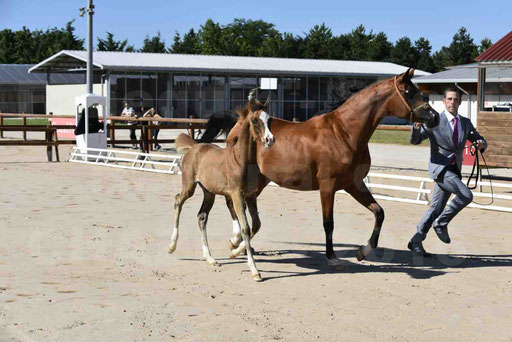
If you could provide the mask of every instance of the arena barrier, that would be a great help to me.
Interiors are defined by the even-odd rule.
[[[70,162],[82,163],[142,171],[172,174],[181,174],[181,155],[157,154],[151,154],[140,152],[104,149],[84,148],[74,147],[70,155]],[[427,184],[434,183],[432,179],[424,177],[407,176],[381,173],[370,172],[364,181],[369,190],[373,193],[374,198],[399,202],[425,205],[429,205],[429,196],[433,190],[427,188]],[[512,201],[512,195],[498,193],[482,192],[482,187],[489,187],[491,184],[489,181],[483,181],[479,180],[478,184],[481,191],[473,191],[473,197],[500,200],[508,205],[507,201]],[[505,212],[512,212],[512,206],[498,205],[483,205],[475,203],[471,203],[468,207]],[[375,179],[382,179],[395,180],[416,183],[412,186],[407,186],[391,184],[386,184],[375,182]],[[512,184],[500,183],[492,182],[492,187],[496,190],[503,189],[512,191]],[[386,195],[374,193],[373,189],[391,190],[398,195]],[[415,198],[411,198],[401,193],[410,193],[415,194]],[[337,192],[341,194],[347,194],[342,190]],[[271,182],[270,185],[277,186],[277,184]]]
[[[85,148],[73,147],[70,156],[69,162],[82,163],[133,170],[172,174],[181,174],[180,163],[181,159],[181,155],[159,154],[153,154],[141,152],[109,149]]]

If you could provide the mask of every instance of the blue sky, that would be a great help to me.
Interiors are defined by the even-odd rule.
[[[512,30],[512,0],[484,1],[363,1],[292,1],[288,0],[278,1],[261,0],[257,1],[206,1],[202,0],[174,1],[154,0],[136,1],[104,0],[95,2],[96,10],[94,26],[95,47],[97,43],[96,36],[105,37],[107,31],[114,33],[115,39],[128,39],[130,44],[140,49],[144,38],[148,33],[151,37],[160,31],[167,45],[171,46],[174,32],[186,33],[191,28],[197,29],[209,18],[221,24],[229,24],[234,18],[259,19],[275,24],[277,30],[302,35],[315,25],[324,22],[336,35],[349,32],[360,24],[375,32],[383,31],[393,43],[399,38],[405,36],[415,40],[422,36],[430,40],[435,52],[442,47],[450,44],[453,36],[461,26],[465,26],[477,44],[485,37],[490,38],[493,43]],[[75,19],[76,32],[83,39],[86,34],[86,19],[78,16],[78,8],[87,5],[87,0],[54,0],[50,1],[34,0],[0,0],[0,29],[8,28],[15,30],[25,26],[31,29],[45,29],[49,27],[62,27],[69,21]]]

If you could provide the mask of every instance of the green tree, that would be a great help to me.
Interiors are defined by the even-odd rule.
[[[481,41],[480,45],[478,48],[478,53],[481,54],[487,50],[492,44],[492,41],[488,38],[483,38]]]
[[[0,31],[0,64],[10,64],[15,62],[15,34],[12,30],[8,29],[3,29],[5,30]]]
[[[120,40],[118,41],[114,39],[114,34],[109,32],[106,32],[107,35],[105,39],[102,39],[98,37],[98,43],[97,47],[98,51],[132,51],[134,50],[133,46],[128,46],[128,40],[126,39],[122,41]]]
[[[412,44],[411,40],[407,37],[403,37],[398,39],[393,48],[391,52],[391,62],[401,65],[415,68],[417,67],[416,63],[418,58],[416,51]]]
[[[370,45],[371,40],[373,40],[375,36],[371,30],[367,35],[364,25],[359,25],[356,29],[352,30],[351,33],[347,34],[348,51],[346,53],[344,59],[357,60],[368,60],[368,52]]]
[[[140,52],[164,53],[167,51],[165,46],[165,42],[162,40],[160,31],[158,31],[157,35],[151,38],[147,34],[143,42],[143,46]]]
[[[292,33],[284,33],[282,36],[282,41],[279,50],[279,57],[288,58],[301,58],[300,52],[303,42],[303,38],[294,36]]]
[[[329,58],[330,52],[331,47],[333,42],[333,36],[330,28],[327,28],[323,22],[322,25],[315,25],[309,32],[304,39],[302,46],[301,45],[302,50],[301,54],[303,58],[318,59],[325,59]]]
[[[274,27],[274,25],[261,20],[255,20],[257,21],[236,18],[232,23],[227,25],[223,28],[222,43],[224,47],[224,53],[237,56],[257,56],[261,46],[265,40],[272,36],[274,36],[279,33]]]
[[[19,64],[35,63],[36,61],[34,57],[35,55],[35,45],[32,33],[27,27],[23,26],[22,30],[15,31],[14,36],[15,45],[14,56],[14,63]]]
[[[429,72],[435,72],[436,68],[433,59],[431,55],[432,47],[428,39],[424,38],[425,37],[421,37],[415,41],[414,47],[416,51],[417,56],[417,60],[416,67],[421,70]]]
[[[390,58],[391,51],[393,47],[392,43],[388,39],[386,33],[381,32],[376,35],[370,40],[368,49],[366,59],[370,61],[388,61]]]
[[[197,36],[199,41],[201,53],[209,55],[219,55],[223,54],[224,48],[222,38],[223,33],[223,29],[219,23],[215,23],[212,19],[208,19],[198,32]]]

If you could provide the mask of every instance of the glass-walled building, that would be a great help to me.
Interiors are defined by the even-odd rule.
[[[361,88],[376,81],[378,77],[336,77],[314,76],[293,77],[264,75],[231,75],[168,73],[149,73],[118,72],[110,74],[110,111],[112,115],[120,114],[126,101],[136,109],[140,107],[149,108],[154,107],[162,116],[182,118],[192,117],[207,118],[214,114],[233,109],[244,104],[251,90],[262,85],[265,80],[273,79],[277,89],[260,89],[257,96],[262,100],[270,96],[270,110],[272,115],[289,120],[295,119],[301,121],[305,120],[319,112],[330,109],[336,97],[333,93],[333,89],[340,86]]]
[[[144,53],[114,52],[95,51],[93,55],[93,59],[95,79],[101,81],[102,95],[107,97],[107,110],[110,115],[120,115],[124,102],[128,102],[136,111],[154,107],[160,115],[167,117],[182,118],[194,117],[205,118],[243,105],[252,89],[259,87],[258,98],[263,101],[270,96],[270,115],[286,119],[303,121],[319,113],[335,108],[340,99],[340,90],[353,88],[360,89],[376,81],[405,72],[408,67],[386,62],[293,59],[279,58],[192,55]],[[84,72],[87,57],[86,51],[72,51],[64,50],[31,68],[31,73]],[[422,71],[416,71],[417,76],[430,74]],[[69,111],[60,107],[58,111]],[[70,108],[69,112],[74,112],[74,108]],[[57,105],[63,106],[61,100]]]

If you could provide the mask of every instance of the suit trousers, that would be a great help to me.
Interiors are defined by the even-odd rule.
[[[473,195],[469,188],[461,181],[460,174],[456,166],[448,166],[440,177],[436,181],[432,194],[432,199],[429,208],[424,215],[417,226],[417,231],[411,240],[414,242],[422,242],[425,238],[433,223],[437,218],[436,226],[446,227],[451,220],[464,208],[472,201]],[[455,196],[448,206],[445,208],[447,202],[452,193]]]

